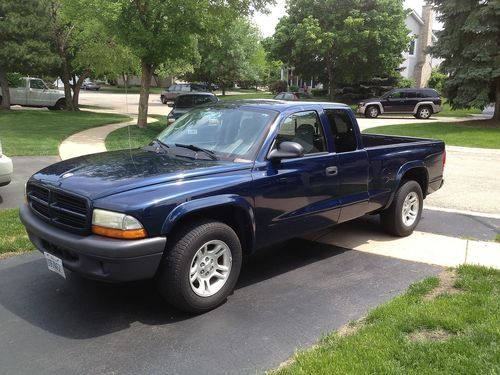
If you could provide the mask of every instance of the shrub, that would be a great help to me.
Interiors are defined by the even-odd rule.
[[[269,85],[269,90],[274,94],[285,91],[287,91],[287,86],[288,86],[286,81],[278,80],[276,81],[275,81]]]
[[[328,90],[326,89],[312,89],[311,92],[313,96],[324,96],[328,94]]]
[[[430,78],[428,82],[428,87],[436,89],[439,93],[443,93],[444,84],[447,78],[446,74],[443,73],[439,71],[440,70],[436,68],[432,69],[432,70]]]
[[[401,77],[398,81],[397,86],[399,88],[408,88],[415,87],[416,85],[416,83],[414,79],[409,78],[405,78]]]
[[[289,90],[289,91],[293,92],[297,92],[299,91],[299,87],[295,85],[290,85]]]

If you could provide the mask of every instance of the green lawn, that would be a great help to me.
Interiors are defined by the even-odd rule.
[[[26,156],[57,155],[59,143],[69,136],[82,130],[106,124],[126,121],[130,118],[124,115],[92,112],[86,111],[74,112],[54,111],[32,110],[12,110],[10,111],[0,111],[0,137],[5,154],[9,156]]]
[[[445,288],[446,293],[429,298],[424,297],[433,290],[437,295],[438,278],[433,277],[411,286],[407,293],[371,311],[363,321],[339,332],[332,333],[323,338],[316,348],[297,354],[290,364],[275,372],[279,374],[493,374],[500,374],[500,271],[473,266],[464,266],[457,269],[458,277],[457,281],[449,280],[457,288],[449,287]]]
[[[0,212],[0,228],[3,228],[0,232],[0,258],[4,256],[27,251],[32,250],[36,247],[29,241],[26,231],[19,218],[19,209],[2,209]]]
[[[152,140],[156,138],[159,133],[165,129],[166,125],[166,116],[153,116],[155,115],[149,117],[154,117],[160,120],[149,124],[146,128],[140,128],[134,125],[118,129],[108,135],[105,141],[106,148],[110,151],[112,150],[127,149],[135,148],[146,145]]]
[[[364,131],[366,133],[372,133],[420,137],[427,138],[441,139],[448,145],[469,147],[500,149],[500,122],[492,120],[476,120],[474,121],[468,121],[453,123],[447,123],[439,122],[383,126],[371,128]]]
[[[434,116],[439,117],[466,117],[472,114],[479,114],[483,111],[475,108],[465,109],[452,110],[449,104],[448,103],[444,103],[442,107],[444,107],[442,111],[434,115]]]

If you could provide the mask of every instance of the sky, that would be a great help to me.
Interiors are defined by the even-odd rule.
[[[270,14],[266,15],[258,13],[253,17],[254,21],[260,29],[264,38],[273,35],[276,25],[281,17],[285,14],[285,0],[276,0],[276,5],[269,7]],[[424,0],[405,0],[404,3],[405,8],[410,8],[416,10],[419,15],[421,14],[421,10]],[[438,28],[435,24],[434,29]]]

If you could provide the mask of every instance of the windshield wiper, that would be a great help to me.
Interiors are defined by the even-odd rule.
[[[156,150],[163,149],[165,151],[167,151],[168,147],[169,148],[171,147],[169,146],[158,139],[154,139],[152,142],[156,148]]]
[[[206,149],[190,144],[185,144],[175,143],[175,146],[189,149],[196,152],[203,152],[210,157],[211,160],[218,160],[218,158],[214,152],[210,150]]]

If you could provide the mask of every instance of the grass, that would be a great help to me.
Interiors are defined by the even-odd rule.
[[[371,128],[364,131],[366,133],[372,133],[392,135],[412,136],[417,137],[441,139],[448,145],[483,148],[500,149],[500,122],[493,120],[474,120],[454,123],[445,123],[441,122],[383,126]]]
[[[346,333],[334,332],[323,338],[316,348],[296,354],[292,362],[275,372],[279,374],[459,374],[498,374],[500,370],[500,271],[476,266],[463,266],[457,269],[458,279],[454,282],[459,291],[453,288],[455,293],[446,293],[430,298],[423,297],[438,286],[439,281],[437,277],[430,278],[411,286],[405,295],[396,298],[390,302],[371,311],[362,324]]]
[[[131,149],[146,145],[152,140],[156,138],[159,133],[165,129],[166,125],[166,116],[156,116],[151,116],[160,120],[152,123],[149,123],[146,128],[140,128],[134,125],[118,129],[110,133],[105,140],[106,149],[110,151],[124,149]]]
[[[500,234],[497,234],[494,241],[496,242],[500,242]]]
[[[34,245],[29,241],[27,233],[19,218],[19,209],[2,209],[0,212],[0,226],[2,229],[0,232],[0,258],[18,253],[29,251],[34,249]]]
[[[466,109],[462,109],[452,110],[449,104],[447,103],[443,103],[442,107],[444,107],[442,111],[434,115],[434,116],[439,117],[466,117],[472,114],[478,114],[482,113],[482,111],[478,109],[474,108]]]
[[[31,156],[54,155],[58,155],[58,146],[64,139],[73,134],[82,130],[106,124],[125,121],[130,118],[124,115],[92,112],[86,111],[74,112],[52,111],[24,110],[0,111],[0,137],[5,154],[9,156]]]

